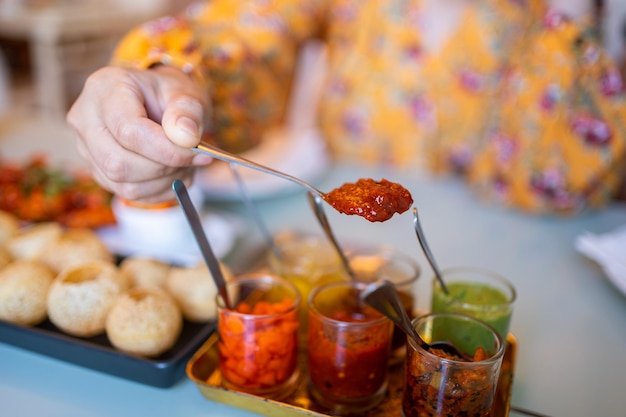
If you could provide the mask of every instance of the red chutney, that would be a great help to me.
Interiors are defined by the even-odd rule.
[[[296,310],[293,306],[293,300],[287,298],[278,303],[259,302],[252,306],[244,302],[238,304],[234,311],[221,310],[218,322],[220,369],[224,378],[233,385],[245,391],[253,392],[273,387],[288,380],[296,370],[297,362],[297,332],[298,324]]]
[[[409,209],[413,201],[412,197],[409,191],[399,184],[387,180],[383,178],[379,182],[372,179],[360,179],[355,183],[346,183],[340,187],[333,190],[325,195],[325,199],[333,208],[342,213],[350,215],[358,215],[372,222],[382,222],[388,220],[396,213],[402,213]]]
[[[308,350],[308,370],[311,381],[325,398],[357,399],[370,396],[376,393],[384,383],[387,376],[391,332],[391,324],[383,321],[380,326],[358,329],[351,331],[336,331],[327,329],[324,323],[310,316],[309,323],[309,345],[316,348]],[[349,323],[366,322],[379,319],[380,315],[376,312],[368,308],[360,312],[338,311],[329,317],[336,320]]]

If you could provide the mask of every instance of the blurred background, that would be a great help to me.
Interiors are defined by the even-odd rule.
[[[190,0],[0,0],[0,115],[28,112],[31,116],[35,115],[63,120],[67,110],[79,93],[86,78],[91,72],[107,63],[115,43],[131,28],[150,19],[182,9]]]
[[[88,74],[107,63],[114,45],[126,31],[140,23],[158,16],[182,10],[192,0],[0,0],[0,120],[16,112],[63,120],[66,112],[78,94]],[[620,63],[624,61],[624,43],[626,20],[626,0],[550,0],[554,7],[567,13],[575,19],[592,16],[599,12],[604,42],[609,52]]]

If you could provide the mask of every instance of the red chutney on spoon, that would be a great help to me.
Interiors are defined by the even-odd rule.
[[[326,194],[324,198],[333,208],[342,213],[350,215],[358,215],[365,218],[371,222],[383,222],[390,219],[396,213],[402,213],[409,209],[413,202],[413,199],[409,191],[401,185],[387,180],[383,178],[379,182],[372,179],[360,179],[355,183],[346,183]]]

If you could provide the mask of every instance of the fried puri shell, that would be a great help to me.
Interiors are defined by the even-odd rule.
[[[53,222],[44,222],[35,224],[22,228],[15,234],[9,237],[5,243],[5,246],[9,251],[13,259],[27,259],[29,260],[36,259],[44,248],[50,243],[63,234],[63,228],[59,223]]]
[[[132,286],[141,287],[152,287],[165,288],[167,279],[171,266],[164,262],[151,258],[135,256],[126,258],[120,263],[120,271],[127,276],[130,281]]]
[[[45,320],[47,313],[47,295],[50,287],[55,277],[54,273],[44,265],[36,261],[28,260],[20,260],[8,264],[0,270],[0,319],[14,323],[29,326],[34,326]]]
[[[119,296],[109,313],[106,322],[106,333],[112,345],[122,351],[139,356],[156,357],[168,350],[175,344],[182,330],[183,320],[181,312],[173,297],[164,290],[156,287],[134,287]]]
[[[64,270],[56,277],[49,291],[47,300],[48,314],[50,321],[60,329],[68,334],[80,337],[89,337],[104,333],[106,318],[119,295],[129,287],[128,282],[115,265],[102,261],[91,261]]]
[[[37,255],[37,259],[44,263],[57,273],[60,273],[63,269],[76,266],[89,261],[99,260],[113,263],[114,259],[113,255],[100,239],[98,235],[91,229],[75,228],[77,229],[68,229],[54,239],[50,240]]]
[[[6,242],[19,231],[20,225],[19,218],[11,213],[1,210],[0,211],[0,247],[5,245]]]
[[[191,268],[187,267],[172,267],[167,279],[166,288],[174,297],[178,303],[182,311],[184,318],[193,322],[204,322],[215,319],[216,315],[216,309],[215,300],[217,292],[213,279],[208,269],[203,263],[195,267]],[[232,273],[226,265],[220,263],[223,274],[227,281],[232,278]]]

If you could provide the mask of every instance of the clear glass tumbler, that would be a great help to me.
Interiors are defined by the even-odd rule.
[[[407,417],[419,417],[423,416],[442,417],[453,416],[490,417],[504,351],[504,342],[496,330],[486,323],[466,315],[451,313],[433,313],[413,319],[412,324],[423,340],[430,344],[437,342],[446,342],[455,346],[461,356],[452,355],[441,349],[424,349],[411,339],[408,340],[402,408],[402,416]]]
[[[348,279],[337,252],[325,236],[291,231],[276,234],[275,241],[280,253],[280,257],[270,251],[268,258],[268,263],[272,273],[280,276],[294,284],[300,292],[303,302],[300,309],[300,345],[302,350],[306,347],[307,327],[308,317],[306,301],[313,288],[327,283],[344,281]]]
[[[388,384],[388,369],[393,323],[385,317],[361,301],[361,294],[368,285],[354,281],[333,283],[314,288],[309,297],[309,316],[307,358],[310,394],[313,400],[333,414],[337,415],[361,413],[378,405],[385,396]]]
[[[515,289],[512,283],[502,276],[486,269],[473,267],[457,267],[442,270],[443,281],[448,289],[448,295],[444,292],[438,280],[433,277],[433,289],[431,303],[431,312],[448,312],[465,314],[483,320],[495,328],[503,339],[506,340],[511,320],[516,293]]]
[[[347,255],[351,266],[359,281],[369,283],[379,280],[391,281],[397,291],[403,306],[409,317],[413,318],[417,307],[416,302],[416,291],[415,286],[421,274],[421,268],[415,259],[389,246],[375,246],[360,248],[348,251]],[[405,357],[406,336],[400,328],[395,325],[392,342],[392,351],[390,364],[395,365],[401,363]]]
[[[433,289],[431,303],[431,312],[445,312],[465,314],[482,320],[494,327],[505,341],[505,358],[501,369],[495,400],[499,409],[508,409],[510,405],[513,373],[514,368],[512,347],[508,345],[507,339],[513,336],[508,335],[516,296],[515,287],[509,280],[499,274],[483,268],[471,267],[453,267],[442,270],[443,279],[450,294],[445,293],[437,279],[433,277]]]
[[[219,295],[216,301],[218,310],[219,364],[224,386],[228,388],[273,399],[281,399],[291,394],[296,387],[299,378],[297,333],[298,329],[298,311],[301,300],[298,290],[293,284],[277,276],[264,274],[241,276],[226,284],[232,310],[227,308]]]

